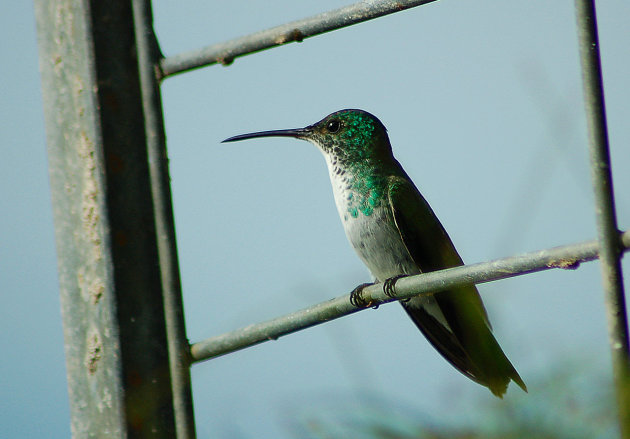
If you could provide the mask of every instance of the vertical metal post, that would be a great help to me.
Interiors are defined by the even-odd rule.
[[[156,239],[156,229],[147,156],[145,127],[131,3],[123,0],[104,2],[89,0],[35,0],[53,205],[56,234],[72,429],[73,437],[134,438],[172,438],[175,433],[174,410],[164,316],[164,305]]]
[[[623,438],[630,438],[630,352],[628,336],[628,327],[624,294],[622,270],[620,260],[622,249],[616,220],[607,131],[603,85],[600,60],[595,5],[593,0],[575,0],[576,8],[585,102],[589,135],[591,168],[591,174],[595,197],[602,278],[605,297],[617,401],[619,412],[621,434]]]
[[[164,298],[164,308],[173,392],[176,430],[178,439],[195,439],[195,429],[190,371],[191,362],[190,347],[186,335],[173,212],[161,97],[158,79],[158,67],[161,55],[153,27],[153,20],[150,0],[132,0],[136,35],[143,108],[145,120],[149,166],[157,232],[157,241]]]

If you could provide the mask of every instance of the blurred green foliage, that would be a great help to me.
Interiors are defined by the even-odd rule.
[[[404,407],[398,402],[387,401],[384,397],[363,395],[352,401],[341,401],[335,398],[326,398],[326,402],[312,404],[306,408],[297,409],[293,408],[289,425],[292,435],[297,438],[315,439],[342,438],[373,439],[516,439],[526,438],[549,439],[585,439],[617,437],[616,413],[610,379],[592,370],[585,372],[583,363],[575,363],[556,368],[543,378],[528,380],[529,394],[521,393],[513,385],[503,400],[487,397],[480,401],[478,397],[464,398],[452,402],[451,420],[433,420],[409,407]]]

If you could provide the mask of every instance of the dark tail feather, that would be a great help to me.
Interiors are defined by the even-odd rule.
[[[527,393],[527,388],[523,381],[498,344],[486,322],[485,317],[475,312],[474,307],[466,307],[460,301],[454,310],[449,306],[451,297],[458,296],[461,300],[462,294],[436,293],[435,297],[451,329],[450,331],[423,307],[418,305],[418,301],[400,302],[403,307],[420,330],[439,353],[457,369],[470,379],[489,388],[492,393],[501,398],[506,391],[511,379]]]

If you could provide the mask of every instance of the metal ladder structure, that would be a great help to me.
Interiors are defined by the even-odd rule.
[[[59,273],[73,437],[143,437],[191,439],[195,437],[190,372],[192,363],[212,358],[358,311],[349,302],[348,295],[272,320],[190,344],[185,329],[160,90],[160,83],[170,76],[210,64],[229,64],[238,57],[435,1],[411,0],[362,2],[189,53],[163,57],[153,31],[151,1],[35,0]],[[628,332],[620,258],[630,247],[630,233],[617,230],[612,186],[594,0],[575,0],[591,151],[592,184],[595,192],[598,240],[401,279],[396,286],[397,299],[459,284],[484,282],[551,268],[571,268],[586,260],[601,259],[621,435],[630,438],[630,394]],[[392,301],[376,286],[365,289],[365,296],[373,303]]]

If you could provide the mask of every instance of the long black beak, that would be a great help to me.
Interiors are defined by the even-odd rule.
[[[224,143],[262,137],[289,137],[301,139],[305,138],[312,132],[309,126],[305,128],[293,129],[278,130],[274,130],[250,133],[246,134],[237,135],[224,140],[220,143]]]

